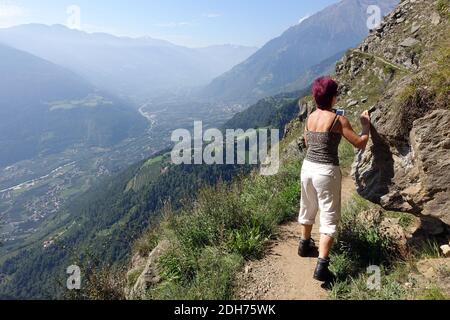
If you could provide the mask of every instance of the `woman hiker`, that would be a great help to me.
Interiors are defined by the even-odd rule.
[[[335,279],[329,268],[330,261],[329,255],[341,216],[341,192],[342,174],[339,163],[338,148],[343,136],[355,147],[359,149],[365,149],[369,140],[370,128],[370,116],[368,111],[363,112],[360,118],[363,129],[361,135],[356,134],[347,118],[333,109],[336,103],[338,95],[338,84],[329,77],[321,77],[313,83],[312,91],[318,109],[310,115],[305,126],[305,137],[307,148],[307,154],[301,170],[301,207],[299,217],[299,223],[301,224],[302,236],[299,247],[299,255],[304,258],[311,255],[315,249],[315,244],[311,236],[312,229],[316,219],[317,212],[320,211],[320,234],[321,234],[318,263],[313,278],[322,282],[331,282]]]

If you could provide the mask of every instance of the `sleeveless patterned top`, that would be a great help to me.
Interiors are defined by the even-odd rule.
[[[337,115],[331,127],[328,132],[317,132],[307,131],[307,139],[308,147],[307,151],[306,160],[315,163],[324,164],[328,164],[336,166],[340,165],[338,153],[339,146],[343,136],[339,133],[333,132],[332,131],[336,124],[339,117]]]

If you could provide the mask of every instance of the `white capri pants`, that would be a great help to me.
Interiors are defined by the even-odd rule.
[[[303,225],[314,225],[318,210],[320,210],[320,233],[326,235],[333,237],[336,235],[338,225],[341,218],[341,203],[342,173],[340,167],[332,165],[313,163],[309,161],[305,160],[302,167],[301,174],[301,205],[299,217],[299,223]]]

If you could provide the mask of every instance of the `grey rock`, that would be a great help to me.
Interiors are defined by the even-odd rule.
[[[386,26],[384,24],[380,25],[377,29],[376,27],[376,32],[378,33],[382,33],[384,30]]]
[[[441,18],[439,14],[435,13],[433,13],[431,17],[431,22],[433,25],[437,25],[440,24],[441,20]]]
[[[413,25],[411,28],[411,34],[415,34],[416,33],[420,30],[421,26],[419,25]]]
[[[161,241],[158,245],[150,254],[147,260],[143,271],[130,291],[127,296],[128,300],[142,299],[146,299],[146,293],[148,289],[157,284],[161,281],[159,272],[158,261],[170,247],[170,242],[166,241]]]
[[[395,115],[388,111],[391,106],[381,105],[373,114],[374,123],[372,131],[372,140],[366,151],[359,154],[354,165],[353,172],[359,193],[368,200],[379,204],[387,210],[403,211],[418,215],[442,220],[445,224],[450,224],[450,163],[449,150],[446,143],[450,126],[450,110],[439,110],[431,111],[425,116],[416,120],[411,124],[411,120],[397,116],[405,113],[414,114],[426,113],[426,110],[420,110],[423,106],[416,106],[417,110],[411,110],[412,106],[404,106],[410,110],[401,110]],[[437,227],[429,228],[434,233],[442,232],[443,225]],[[409,126],[413,127],[408,131]],[[407,140],[401,143],[403,139]]]
[[[440,247],[441,250],[443,255],[445,256],[443,257],[450,257],[450,246],[448,245],[444,245]]]
[[[406,39],[402,42],[400,44],[401,47],[411,47],[416,45],[421,42],[416,39],[410,37]]]
[[[353,100],[349,102],[348,105],[349,109],[351,107],[357,106],[355,105],[358,105],[358,101],[354,100]]]

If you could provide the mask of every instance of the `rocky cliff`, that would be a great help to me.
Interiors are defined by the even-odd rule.
[[[369,200],[379,204],[385,209],[412,213],[424,217],[437,218],[450,225],[450,67],[449,10],[448,1],[415,0],[404,0],[384,21],[357,49],[351,50],[337,66],[336,75],[342,87],[341,103],[356,120],[358,113],[364,109],[370,109],[373,123],[371,142],[366,151],[358,154],[354,164],[353,173],[360,195]],[[435,229],[435,233],[442,231],[442,227]]]

